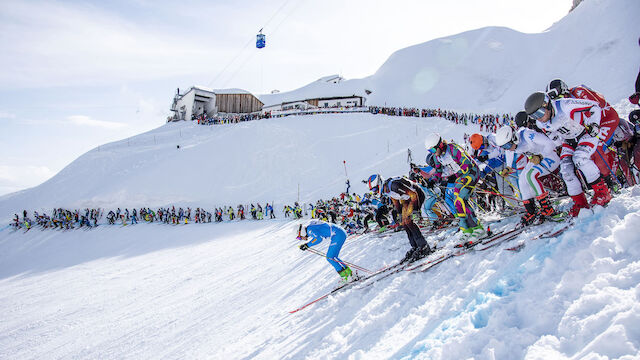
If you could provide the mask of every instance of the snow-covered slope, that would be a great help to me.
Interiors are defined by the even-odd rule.
[[[448,359],[633,359],[640,357],[640,254],[637,231],[640,226],[640,187],[625,190],[605,209],[582,213],[573,229],[554,239],[526,240],[553,225],[534,227],[509,244],[451,259],[424,273],[403,272],[366,288],[341,292],[292,315],[288,312],[336,287],[338,276],[323,258],[298,249],[292,234],[297,224],[280,220],[248,221],[221,224],[107,226],[87,232],[81,230],[64,232],[32,230],[25,234],[0,232],[0,359],[85,358],[130,359]],[[404,233],[383,239],[371,234],[347,240],[340,258],[373,270],[400,259],[409,246]],[[455,238],[428,239],[433,246],[448,247]],[[519,253],[503,250],[520,240],[527,244]],[[513,224],[495,224],[494,231]]]
[[[423,136],[436,129],[446,137],[460,140],[465,132],[475,132],[477,127],[461,127],[441,119],[404,118],[365,114],[290,117],[211,127],[186,123],[168,124],[150,132],[99,147],[80,157],[49,181],[37,187],[0,198],[0,359],[86,358],[131,359],[183,358],[230,359],[627,359],[640,358],[640,235],[640,186],[623,190],[606,209],[583,211],[573,228],[555,239],[530,239],[555,225],[547,224],[530,229],[506,245],[453,258],[424,273],[403,272],[366,288],[340,292],[292,316],[287,312],[332,289],[339,278],[322,257],[298,250],[293,234],[297,224],[283,220],[228,222],[220,224],[101,226],[94,230],[12,232],[5,226],[14,212],[62,207],[202,206],[206,208],[250,202],[276,202],[277,206],[298,199],[298,184],[301,202],[333,197],[344,189],[345,161],[353,192],[365,190],[359,180],[379,171],[384,177],[406,173],[407,148],[411,149],[417,162],[424,157]],[[638,9],[638,1],[588,0],[546,33],[525,35],[501,28],[482,29],[398,51],[374,76],[359,81],[377,83],[373,98],[391,105],[430,105],[477,111],[492,109],[514,110],[531,90],[542,88],[549,77],[562,76],[570,83],[587,82],[614,101],[628,94],[639,63],[636,24],[628,22]],[[401,259],[409,245],[405,235],[401,232],[383,239],[370,234],[347,240],[340,257],[369,269],[377,269]],[[445,249],[460,239],[450,236],[439,239],[429,235],[428,242]],[[526,246],[517,254],[504,248],[523,241]],[[494,232],[513,225],[515,218],[493,226]],[[574,55],[565,63],[553,55],[565,51]],[[466,86],[443,84],[447,78]],[[536,46],[553,43],[549,52]],[[527,49],[526,57],[512,56]],[[487,65],[496,61],[501,71]]]
[[[257,202],[274,202],[278,208],[297,200],[299,185],[300,200],[305,202],[331,198],[345,190],[345,160],[353,191],[361,193],[366,189],[359,181],[376,172],[386,177],[408,172],[407,149],[412,148],[417,160],[424,158],[423,139],[427,132],[437,129],[445,136],[461,141],[464,132],[478,131],[476,126],[462,127],[438,118],[404,118],[365,114],[299,116],[217,126],[203,126],[190,122],[170,123],[147,133],[99,147],[83,155],[47,182],[32,189],[0,197],[0,219],[8,221],[12,215],[25,209],[37,210],[57,207],[118,207],[175,205],[211,208],[218,206]]]
[[[487,27],[430,41],[397,51],[371,77],[322,86],[313,83],[298,90],[260,97],[265,104],[270,104],[313,97],[313,89],[323,96],[332,88],[338,94],[364,93],[364,88],[373,91],[368,100],[369,105],[436,107],[461,111],[486,112],[519,112],[528,95],[545,87],[552,78],[560,77],[570,85],[586,84],[604,94],[612,103],[616,103],[632,93],[640,59],[638,40],[640,32],[637,16],[640,12],[640,2],[635,0],[589,0],[583,2],[574,10],[543,33],[527,34],[500,27]]]

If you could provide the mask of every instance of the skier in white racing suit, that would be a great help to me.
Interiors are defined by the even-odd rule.
[[[551,135],[556,134],[564,140],[560,156],[560,165],[561,173],[567,187],[568,194],[572,197],[574,204],[571,210],[572,216],[577,216],[580,209],[589,207],[580,182],[576,174],[576,169],[581,171],[587,183],[593,188],[595,193],[590,204],[596,204],[604,206],[611,200],[611,195],[605,183],[597,166],[591,158],[599,145],[600,140],[598,136],[600,129],[600,123],[602,110],[596,102],[583,99],[563,99],[551,100],[544,92],[537,92],[529,96],[525,103],[525,112],[536,121],[536,126]]]

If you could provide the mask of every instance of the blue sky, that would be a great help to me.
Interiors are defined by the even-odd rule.
[[[104,143],[125,138],[164,124],[175,89],[196,85],[241,88],[257,93],[292,90],[326,75],[339,74],[346,78],[360,78],[373,74],[395,50],[436,38],[486,26],[506,26],[522,32],[541,32],[568,12],[572,0],[462,0],[445,2],[432,0],[368,1],[363,0],[197,1],[26,1],[3,0],[0,4],[0,68],[0,153],[0,195],[35,186],[51,177],[83,153]],[[267,37],[267,48],[255,49],[255,35],[262,26]]]

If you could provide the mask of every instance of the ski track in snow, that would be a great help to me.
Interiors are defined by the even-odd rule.
[[[3,311],[0,327],[0,359],[58,358],[121,358],[348,359],[517,358],[584,358],[598,354],[616,358],[640,355],[640,254],[637,231],[640,227],[640,186],[625,190],[605,209],[596,207],[595,212],[583,211],[573,228],[554,239],[525,240],[525,248],[516,253],[502,249],[559,224],[543,225],[525,231],[518,238],[487,251],[476,251],[448,260],[424,273],[402,272],[362,289],[344,290],[293,315],[286,312],[326,292],[338,283],[338,277],[322,257],[299,251],[292,236],[295,222],[273,221],[171,226],[152,224],[125,228],[104,226],[90,232],[75,231],[57,232],[36,230],[1,235],[0,246],[3,250],[0,272],[0,301]],[[403,232],[382,239],[369,234],[347,240],[340,257],[373,270],[400,258],[409,245]],[[516,219],[494,225],[495,231],[512,225]],[[452,235],[442,246],[452,245],[458,238]]]
[[[448,260],[425,272],[401,272],[368,286],[338,292],[295,314],[287,313],[337,287],[339,277],[323,257],[300,251],[292,235],[298,223],[281,220],[230,222],[218,224],[103,226],[93,230],[12,232],[5,224],[23,209],[51,212],[52,207],[78,208],[91,207],[191,206],[209,208],[240,203],[275,202],[277,210],[299,198],[304,203],[332,197],[344,190],[344,160],[354,193],[366,191],[361,181],[376,172],[385,177],[407,174],[407,148],[412,151],[415,164],[424,161],[424,135],[435,130],[455,141],[480,129],[477,125],[461,127],[439,118],[411,118],[365,114],[330,114],[281,118],[204,128],[191,122],[169,124],[140,135],[101,146],[81,156],[48,181],[34,188],[0,197],[0,359],[438,359],[640,359],[640,187],[625,189],[606,207],[582,212],[571,229],[552,239],[530,239],[559,224],[547,224],[525,230],[517,238],[485,251],[475,251]],[[517,112],[530,92],[542,89],[555,76],[574,86],[583,83],[603,93],[624,118],[635,108],[627,102],[638,68],[637,17],[640,1],[588,0],[542,34],[524,34],[502,27],[484,28],[438,39],[397,51],[372,76],[332,85],[317,83],[291,92],[262,96],[272,104],[290,98],[313,98],[325,91],[355,93],[372,88],[368,103],[395,106],[437,107],[459,111]],[[372,270],[397,262],[410,247],[404,232],[381,237],[371,234],[347,239],[340,258]],[[437,245],[450,248],[460,238],[451,234]],[[494,232],[514,225],[517,217],[492,226]],[[503,250],[523,241],[525,246],[517,252]],[[599,19],[585,27],[585,19]],[[317,246],[326,252],[327,243]]]

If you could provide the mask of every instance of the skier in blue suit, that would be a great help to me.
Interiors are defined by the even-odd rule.
[[[353,280],[352,271],[342,260],[338,258],[339,253],[347,237],[346,231],[341,227],[337,225],[314,219],[309,222],[307,226],[299,225],[297,240],[307,240],[307,242],[298,247],[304,251],[311,247],[319,244],[326,239],[330,239],[330,244],[326,256],[327,261],[331,264],[345,282],[349,282]]]

